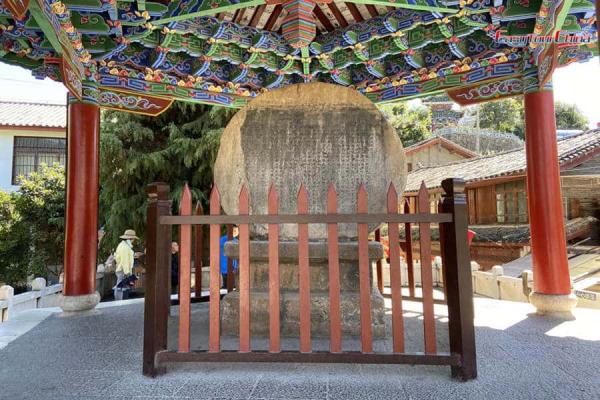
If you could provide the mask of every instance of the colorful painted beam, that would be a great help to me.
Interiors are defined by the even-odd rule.
[[[494,100],[498,100],[504,98],[517,96],[523,94],[524,86],[522,79],[520,77],[516,78],[511,78],[503,80],[491,82],[487,82],[480,84],[468,87],[450,90],[447,91],[448,96],[455,102],[462,106],[466,106]]]
[[[264,1],[236,0],[184,0],[165,3],[135,0],[34,0],[22,19],[16,19],[9,7],[0,7],[0,59],[32,70],[35,76],[63,81],[76,94],[85,81],[98,80],[99,86],[117,92],[232,106],[243,103],[263,90],[314,80],[352,86],[376,101],[393,101],[466,86],[471,90],[477,87],[481,95],[491,91],[494,83],[521,76],[531,90],[542,88],[551,77],[553,68],[588,59],[599,52],[596,43],[585,46],[562,45],[553,51],[547,46],[538,46],[525,53],[524,49],[494,41],[495,33],[502,28],[509,34],[525,35],[535,31],[552,32],[560,25],[570,33],[596,33],[593,3],[585,0],[532,0],[525,2],[518,0],[400,0],[395,2],[380,0],[358,0],[348,3],[348,13],[356,14],[356,3],[365,4],[373,11],[375,4],[388,7],[388,12],[366,20],[360,14],[359,22],[343,27],[348,15],[335,5],[321,5],[322,9],[332,10],[341,28],[315,38],[298,15],[286,12],[289,23],[282,28],[286,37],[271,31],[284,8],[280,4],[270,10]],[[242,10],[258,5],[251,18],[257,24],[264,12],[271,12],[264,30],[216,19],[208,15]],[[504,76],[502,67],[518,61],[522,63],[519,71]],[[304,2],[312,4],[312,0],[287,0],[288,5]],[[538,75],[522,75],[525,67]],[[305,11],[308,22],[314,23],[314,16]],[[424,9],[406,9],[404,3]],[[15,0],[0,0],[3,5]],[[244,25],[250,14],[245,12]]]
[[[25,16],[27,12],[30,0],[3,0],[2,2],[3,4],[17,20],[22,20]]]
[[[128,93],[102,88],[99,93],[97,98],[98,104],[102,108],[128,112],[145,115],[156,116],[167,110],[175,100],[173,99],[167,99],[150,96],[138,93]]]
[[[91,59],[91,55],[84,47],[82,41],[81,34],[76,30],[71,21],[71,16],[69,11],[64,4],[59,1],[47,0],[38,0],[32,2],[29,6],[30,11],[39,27],[43,32],[45,36],[52,45],[57,54],[62,56],[63,64],[62,69],[66,84],[72,95],[80,99],[82,95],[81,87],[84,76],[85,65],[89,63]]]
[[[433,6],[423,1],[418,1],[410,2],[407,0],[390,1],[388,0],[348,0],[348,2],[357,4],[372,5],[400,8],[419,11],[433,12],[449,14],[456,14],[461,10],[458,8]]]
[[[313,10],[316,4],[311,0],[288,0],[283,3],[283,10],[287,13],[281,25],[282,34],[286,41],[294,48],[305,48],[315,39],[316,33],[316,25],[313,14]]]
[[[233,11],[249,7],[259,6],[265,4],[265,0],[241,0],[237,3],[230,3],[224,0],[216,1],[217,7],[212,7],[213,3],[207,0],[204,0],[199,11],[182,14],[170,17],[160,18],[149,22],[153,25],[161,25],[193,19],[200,17],[215,15],[218,13],[229,11]]]

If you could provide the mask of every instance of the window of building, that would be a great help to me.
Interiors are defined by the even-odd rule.
[[[56,163],[64,166],[66,159],[66,139],[60,138],[17,137],[14,138],[13,159],[13,167],[12,184],[17,185],[20,176],[26,176],[39,170],[41,165],[45,164],[50,166]]]
[[[411,172],[413,169],[412,163],[408,162],[410,163],[407,163],[407,172]]]
[[[510,223],[515,224],[528,222],[527,203],[525,184],[524,180],[517,181],[496,185],[497,223]]]

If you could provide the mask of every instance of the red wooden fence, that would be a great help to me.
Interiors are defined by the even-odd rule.
[[[471,277],[467,239],[467,213],[463,181],[448,179],[442,182],[445,193],[438,213],[430,214],[429,197],[424,184],[419,191],[419,213],[398,213],[398,194],[391,184],[387,196],[387,214],[368,214],[368,194],[363,184],[357,191],[357,214],[337,214],[337,194],[331,185],[328,190],[326,214],[309,214],[309,195],[303,185],[298,191],[297,214],[284,215],[278,214],[278,196],[274,185],[268,190],[268,215],[249,215],[249,194],[247,188],[242,187],[239,197],[239,215],[221,215],[221,201],[217,186],[213,188],[210,198],[210,215],[204,215],[198,205],[193,216],[191,194],[186,185],[181,200],[180,216],[171,216],[166,184],[153,184],[149,186],[147,237],[148,260],[145,311],[143,373],[152,376],[163,372],[165,363],[187,361],[351,362],[356,363],[398,363],[450,365],[453,376],[464,380],[476,377],[476,368]],[[368,253],[368,225],[388,223],[389,238],[393,353],[373,353],[371,311],[371,266]],[[342,351],[338,233],[338,223],[355,223],[358,230],[358,245],[361,351]],[[279,228],[281,223],[298,224],[298,265],[300,312],[300,351],[282,351],[280,330]],[[239,224],[239,351],[222,351],[220,344],[220,248],[221,225]],[[311,305],[308,224],[327,224],[328,239],[330,351],[313,351],[311,339]],[[268,224],[269,351],[252,350],[250,342],[250,265],[249,224]],[[190,307],[191,289],[192,225],[196,233],[196,296],[201,288],[201,263],[198,259],[202,241],[201,227],[210,225],[210,286],[208,351],[192,350],[190,346],[191,312]],[[404,224],[406,238],[403,246],[408,262],[409,298],[423,301],[424,348],[422,353],[405,353],[404,346],[403,298],[401,288],[399,224]],[[439,224],[442,243],[445,294],[448,310],[450,352],[440,352],[436,347],[436,333],[431,262],[431,223]],[[173,225],[179,226],[181,246],[178,351],[167,351],[167,320],[169,303],[168,286],[170,231]],[[412,263],[411,224],[419,224],[422,298],[416,299]]]

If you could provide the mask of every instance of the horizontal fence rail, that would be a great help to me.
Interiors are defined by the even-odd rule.
[[[229,224],[322,224],[358,223],[361,224],[384,223],[443,223],[452,222],[452,214],[432,214],[426,213],[402,214],[359,214],[290,214],[268,215],[241,215],[195,216],[162,216],[159,221],[160,224],[171,225],[179,225],[186,224],[199,225],[220,224],[224,225]]]
[[[476,378],[476,369],[471,276],[467,239],[467,211],[463,181],[449,178],[441,183],[445,193],[436,213],[430,213],[429,195],[424,184],[420,188],[417,204],[419,213],[411,213],[407,203],[401,201],[393,185],[388,188],[386,205],[387,213],[368,213],[368,192],[363,184],[357,190],[356,213],[337,213],[337,193],[331,184],[328,189],[325,214],[309,214],[310,197],[304,186],[300,187],[296,200],[297,214],[279,214],[279,199],[275,185],[270,188],[267,197],[267,215],[249,215],[251,195],[244,185],[239,193],[239,215],[221,215],[221,197],[217,186],[213,187],[210,197],[209,215],[205,215],[199,202],[193,212],[191,190],[185,185],[181,198],[178,217],[170,214],[169,188],[164,184],[149,185],[147,233],[148,262],[145,307],[143,373],[150,376],[162,373],[166,363],[194,361],[377,363],[396,363],[446,365],[451,366],[452,376],[464,380]],[[343,350],[340,255],[338,224],[356,224],[357,230],[358,305],[360,320],[360,351]],[[328,287],[329,351],[316,351],[313,347],[311,309],[311,268],[309,254],[309,224],[326,224],[327,273]],[[281,224],[297,224],[298,335],[299,351],[282,349],[281,295],[280,244],[279,232]],[[268,350],[253,349],[251,343],[251,280],[250,227],[253,223],[267,225],[266,259],[268,303]],[[208,226],[209,271],[208,339],[207,350],[192,349],[191,332],[192,264],[195,268],[195,297],[201,297],[202,287],[203,225]],[[170,246],[173,226],[178,226],[180,242],[178,340],[177,350],[167,350],[167,330],[170,301],[169,297]],[[235,287],[239,292],[239,343],[237,351],[221,349],[221,288],[223,284],[230,293]],[[392,353],[374,352],[373,289],[391,296]],[[390,289],[383,287],[381,259],[374,275],[369,245],[369,225],[387,223],[389,248]],[[406,327],[404,321],[403,301],[414,300],[422,303],[423,348],[421,352],[405,352]],[[443,269],[444,301],[434,298],[431,249],[431,223],[439,225]],[[227,225],[227,239],[232,240],[232,224],[239,226],[238,282],[234,282],[233,261],[229,257],[226,265],[227,279],[222,283],[221,268],[221,247],[222,225]],[[449,352],[439,352],[433,304],[446,304],[448,309]],[[421,282],[421,297],[416,297],[412,231],[413,226],[418,227]],[[402,296],[401,256],[407,264],[408,296]],[[374,238],[381,242],[382,236],[378,229]],[[400,237],[400,227],[404,230],[404,241]],[[375,275],[379,285],[374,286]]]

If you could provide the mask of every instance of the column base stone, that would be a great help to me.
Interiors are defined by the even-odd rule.
[[[74,313],[85,312],[94,309],[100,301],[100,294],[97,292],[88,295],[66,296],[61,294],[58,301],[59,306],[63,311],[65,313]]]
[[[577,298],[573,293],[562,295],[545,294],[537,292],[532,292],[529,296],[529,301],[536,309],[536,313],[539,315],[543,315],[556,316],[570,318],[574,317],[572,312],[577,303]]]

